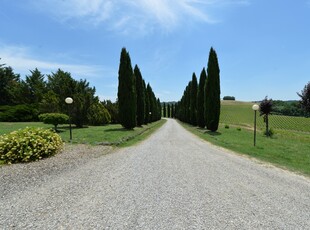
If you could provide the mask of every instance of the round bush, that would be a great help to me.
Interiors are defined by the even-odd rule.
[[[62,149],[63,143],[60,136],[52,131],[40,128],[28,128],[27,128],[14,131],[9,134],[0,136],[0,161],[10,164],[10,163],[25,162],[35,161],[43,158],[51,156],[57,153]]]

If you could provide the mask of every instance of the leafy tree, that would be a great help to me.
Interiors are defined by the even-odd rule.
[[[0,105],[11,105],[22,104],[24,99],[22,95],[21,96],[22,89],[20,79],[20,75],[14,73],[12,68],[10,67],[2,67],[5,65],[1,64],[0,67]]]
[[[269,120],[269,114],[270,116],[273,110],[273,103],[272,99],[268,99],[267,96],[266,96],[264,100],[260,103],[260,116],[262,116],[264,117],[264,121],[266,124],[266,136],[270,137]]]
[[[34,121],[38,121],[38,116],[39,112],[37,108],[34,105],[30,104],[20,104],[18,105],[10,105],[0,106],[0,121],[5,122],[21,122]]]
[[[47,113],[43,114],[40,114],[39,117],[40,121],[41,121],[46,124],[50,124],[54,125],[54,128],[57,133],[57,126],[60,124],[64,124],[68,122],[69,118],[70,117],[65,114],[57,113]]]
[[[95,95],[95,88],[90,87],[88,82],[85,80],[79,80],[81,81],[76,81],[75,84],[74,92],[72,96],[73,100],[73,104],[71,105],[66,105],[68,106],[72,106],[71,114],[73,123],[78,127],[83,127],[83,125],[88,124],[88,111],[91,106],[94,103],[98,103],[99,99],[93,95]]]
[[[297,93],[301,99],[300,102],[300,103],[302,107],[305,112],[306,116],[310,116],[310,82],[308,82],[308,83],[301,92],[302,93]]]
[[[143,123],[144,125],[145,111],[145,92],[143,84],[143,80],[139,67],[136,65],[134,69],[134,73],[136,78],[136,84],[137,102],[137,124],[138,126],[142,126]]]
[[[234,102],[235,98],[234,96],[225,96],[224,95],[223,100],[233,100]]]
[[[46,83],[44,80],[44,75],[36,68],[35,70],[31,71],[31,75],[27,75],[26,78],[25,83],[27,90],[29,94],[29,103],[39,104],[42,101],[44,93],[46,92]]]
[[[195,73],[193,73],[192,77],[190,93],[190,121],[192,125],[196,126],[197,124],[197,95],[198,87],[197,78]]]
[[[116,124],[119,123],[118,110],[118,102],[113,103],[109,100],[105,100],[107,101],[103,101],[102,103],[108,111],[111,116],[111,122],[112,124]]]
[[[207,129],[212,130],[210,131],[214,132],[218,129],[220,114],[220,72],[217,55],[214,49],[211,47],[209,55],[207,73],[208,77],[206,81],[205,90],[205,117]]]
[[[72,78],[70,73],[58,69],[58,71],[48,76],[47,88],[49,93],[52,97],[51,98],[44,96],[41,105],[43,109],[48,109],[48,102],[58,103],[58,105],[53,108],[50,105],[50,110],[57,110],[62,113],[70,113],[73,123],[78,127],[82,127],[83,125],[88,123],[88,110],[92,104],[97,101],[95,94],[95,88],[90,87],[88,82],[85,80],[81,80],[77,81]],[[64,98],[71,97],[73,98],[73,105],[67,105]]]
[[[110,123],[111,121],[111,116],[108,111],[103,104],[98,101],[98,102],[93,103],[90,107],[88,113],[88,124],[96,126],[105,125]]]
[[[48,91],[52,91],[57,98],[58,102],[59,111],[62,113],[66,113],[68,108],[65,102],[65,98],[70,97],[72,97],[75,104],[76,98],[73,98],[73,95],[76,89],[76,86],[77,82],[71,76],[71,74],[60,69],[58,69],[56,73],[53,73],[49,75],[47,75],[48,80],[47,85],[47,89]],[[48,98],[44,97],[45,101]]]
[[[40,103],[39,104],[40,112],[43,113],[59,113],[60,111],[60,102],[59,97],[54,91],[50,90],[48,92],[44,94],[42,99]]]
[[[137,104],[135,84],[135,79],[131,64],[129,53],[128,53],[124,47],[121,52],[119,69],[118,78],[119,82],[118,89],[119,114],[120,123],[124,128],[129,129],[133,129],[136,125],[136,114]]]
[[[205,69],[204,67],[200,75],[199,83],[197,95],[197,123],[199,127],[204,128],[205,126],[205,119],[204,108],[205,88],[205,84],[207,76]]]

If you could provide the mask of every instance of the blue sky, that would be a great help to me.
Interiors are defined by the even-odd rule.
[[[117,93],[119,60],[121,48],[126,47],[130,54],[132,65],[138,64],[145,80],[150,83],[157,97],[164,101],[179,101],[194,71],[198,78],[203,67],[207,66],[209,52],[211,45],[217,51],[221,73],[221,96],[235,96],[237,100],[247,101],[262,100],[267,94],[269,98],[283,100],[293,100],[300,99],[295,92],[300,92],[310,79],[310,0],[135,0],[0,0],[0,62],[12,67],[16,73],[20,73],[22,78],[36,67],[44,74],[55,72],[58,68],[70,72],[75,79],[87,79],[91,85],[96,87],[96,93],[102,99],[115,100]]]

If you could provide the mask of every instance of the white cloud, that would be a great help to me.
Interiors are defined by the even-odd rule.
[[[47,12],[58,20],[64,22],[75,22],[91,24],[95,26],[102,24],[108,29],[126,33],[127,32],[152,32],[154,28],[158,28],[170,31],[179,26],[184,26],[185,23],[193,20],[197,20],[206,23],[215,23],[217,20],[211,16],[212,7],[222,7],[232,5],[248,4],[250,0],[43,0],[39,1],[29,0],[39,9],[45,13]]]
[[[37,67],[42,73],[47,74],[57,71],[59,68],[72,74],[72,77],[79,78],[96,78],[101,76],[105,76],[106,73],[110,75],[116,72],[108,68],[104,68],[99,66],[89,65],[81,65],[64,63],[49,61],[40,60],[32,55],[30,49],[26,47],[14,46],[5,46],[1,45],[0,48],[0,56],[1,58],[0,63],[4,63],[6,66],[10,66],[15,70],[13,71],[22,75],[27,75],[30,73],[29,70],[33,70]]]

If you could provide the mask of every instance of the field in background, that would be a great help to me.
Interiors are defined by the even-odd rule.
[[[254,112],[252,109],[252,105],[255,104],[250,102],[228,101],[222,101],[221,110],[220,123],[224,124],[233,125],[244,127],[253,128],[254,124]],[[304,132],[310,132],[310,118],[273,115],[269,116],[269,124],[270,128],[274,129],[283,130],[288,130]],[[259,115],[259,112],[257,112],[257,127],[262,130],[265,128],[265,124],[263,120],[263,117]]]

